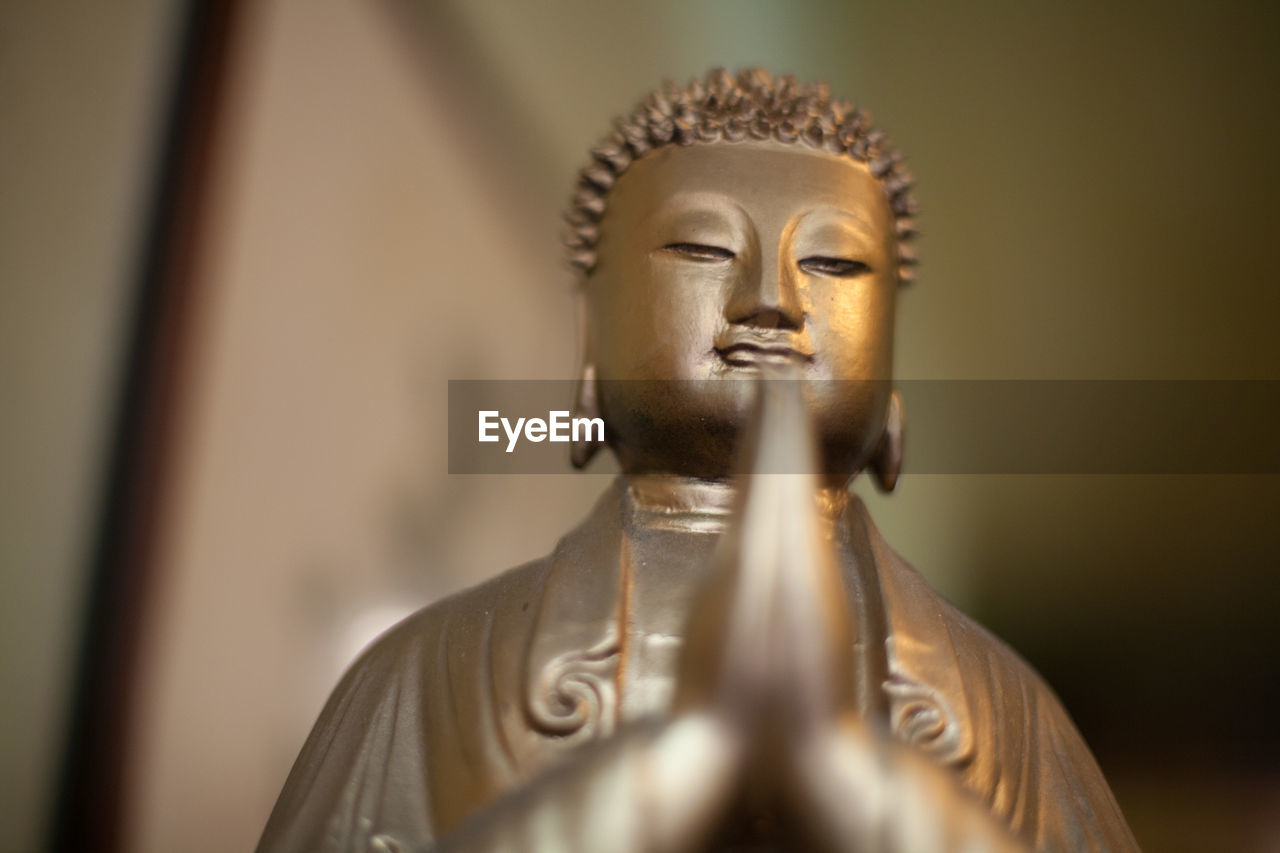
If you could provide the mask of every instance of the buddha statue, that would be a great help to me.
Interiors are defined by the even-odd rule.
[[[604,446],[616,455],[622,471],[585,520],[544,557],[421,610],[383,635],[352,666],[330,698],[288,779],[259,846],[261,851],[474,849],[535,850],[873,849],[878,850],[1130,850],[1136,844],[1093,757],[1052,691],[1013,651],[945,601],[885,543],[848,484],[862,471],[892,490],[902,460],[903,411],[891,384],[895,298],[914,270],[911,177],[865,113],[813,86],[754,70],[732,76],[721,71],[650,95],[593,151],[568,214],[570,262],[580,275],[584,347],[575,413],[604,420],[605,441],[578,440],[571,454],[580,467]]]

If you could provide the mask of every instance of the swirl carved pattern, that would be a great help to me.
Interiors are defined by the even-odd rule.
[[[529,705],[531,721],[536,729],[546,735],[565,739],[573,743],[611,735],[616,722],[617,708],[616,674],[620,655],[620,644],[614,635],[585,651],[575,650],[555,657],[545,665],[536,679]]]
[[[967,752],[961,724],[941,693],[934,688],[894,675],[884,684],[889,700],[889,716],[891,729],[895,737],[924,751],[940,764],[949,765],[963,764],[970,757]]]

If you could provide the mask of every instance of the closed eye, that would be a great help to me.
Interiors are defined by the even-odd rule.
[[[674,253],[693,260],[705,262],[716,262],[732,260],[737,256],[730,250],[721,247],[704,244],[684,242],[677,242],[665,245],[662,250]]]
[[[804,258],[798,262],[799,268],[807,273],[831,277],[846,278],[859,276],[871,271],[870,267],[864,262],[849,259],[821,256],[814,256]]]

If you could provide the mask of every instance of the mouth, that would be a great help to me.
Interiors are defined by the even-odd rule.
[[[724,347],[716,347],[716,352],[724,362],[732,366],[749,367],[764,364],[779,364],[802,365],[812,362],[813,356],[782,344],[763,344],[748,342],[740,342]]]

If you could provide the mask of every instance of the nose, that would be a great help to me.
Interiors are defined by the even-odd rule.
[[[775,248],[759,251],[753,263],[745,264],[741,274],[735,282],[725,309],[725,318],[733,324],[753,326],[758,328],[800,330],[804,322],[804,314],[800,299],[798,273],[785,259],[788,253]]]

